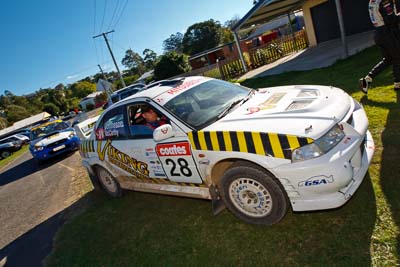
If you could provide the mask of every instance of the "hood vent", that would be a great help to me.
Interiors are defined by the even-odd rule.
[[[293,101],[286,109],[287,111],[292,110],[297,110],[305,108],[314,101],[312,100],[302,100],[298,101]]]
[[[305,90],[301,90],[297,96],[298,97],[317,97],[319,94],[317,90],[308,89],[308,91],[306,88]]]

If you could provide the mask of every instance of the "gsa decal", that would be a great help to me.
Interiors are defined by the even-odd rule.
[[[299,182],[298,185],[300,187],[307,186],[305,187],[312,186],[325,185],[329,183],[333,183],[334,182],[333,175],[332,175],[328,177],[324,175],[319,175],[321,176],[314,176],[304,181]]]

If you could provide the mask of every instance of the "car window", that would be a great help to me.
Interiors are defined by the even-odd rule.
[[[112,139],[113,140],[122,140],[127,138],[128,134],[127,127],[125,121],[125,117],[124,106],[118,107],[111,110],[104,116],[95,131],[96,136],[96,140]]]
[[[155,107],[143,102],[144,103],[139,103],[131,104],[127,106],[127,113],[129,117],[128,123],[129,127],[130,139],[148,139],[153,138],[153,132],[155,128],[164,124],[170,123],[168,119]],[[155,114],[154,115],[155,121],[147,121],[143,113],[150,108],[151,108]]]
[[[199,130],[218,120],[220,114],[224,112],[232,103],[247,96],[250,91],[250,89],[234,84],[228,82],[217,80],[210,80],[194,87],[180,94],[166,103],[164,107],[168,109],[179,118],[194,128]]]
[[[42,125],[32,129],[31,134],[31,140],[35,140],[35,139],[57,131],[63,130],[70,127],[68,124],[62,121],[57,121],[55,122],[54,122]]]

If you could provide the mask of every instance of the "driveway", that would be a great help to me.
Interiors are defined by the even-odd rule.
[[[278,74],[291,71],[301,71],[326,67],[330,66],[343,57],[343,48],[341,39],[337,39],[321,43],[314,47],[310,47],[298,52],[282,58],[270,64],[268,64],[253,70],[240,77],[240,80],[244,79],[255,78]],[[374,39],[373,41],[374,31],[369,31],[363,33],[347,36],[348,49],[349,55],[353,55],[365,49],[374,45]]]
[[[0,266],[40,266],[43,259],[51,250],[54,236],[58,229],[65,222],[65,213],[88,191],[88,187],[82,186],[87,178],[85,171],[81,165],[79,152],[75,152],[57,158],[42,165],[37,165],[30,153],[26,153],[0,172]]]

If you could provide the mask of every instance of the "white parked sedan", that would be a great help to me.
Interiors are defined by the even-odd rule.
[[[112,196],[120,196],[123,189],[201,198],[212,200],[215,214],[226,205],[233,214],[246,222],[258,224],[271,224],[281,221],[290,206],[295,211],[319,210],[339,207],[348,201],[360,185],[368,169],[374,150],[374,143],[368,130],[368,121],[363,107],[342,90],[334,87],[307,85],[266,88],[255,90],[220,80],[202,77],[189,77],[156,83],[151,87],[113,105],[98,118],[92,133],[81,145],[82,160],[95,185],[99,186]],[[150,107],[156,112],[161,123],[159,128],[149,124],[141,114]],[[87,127],[83,121],[78,127]]]

